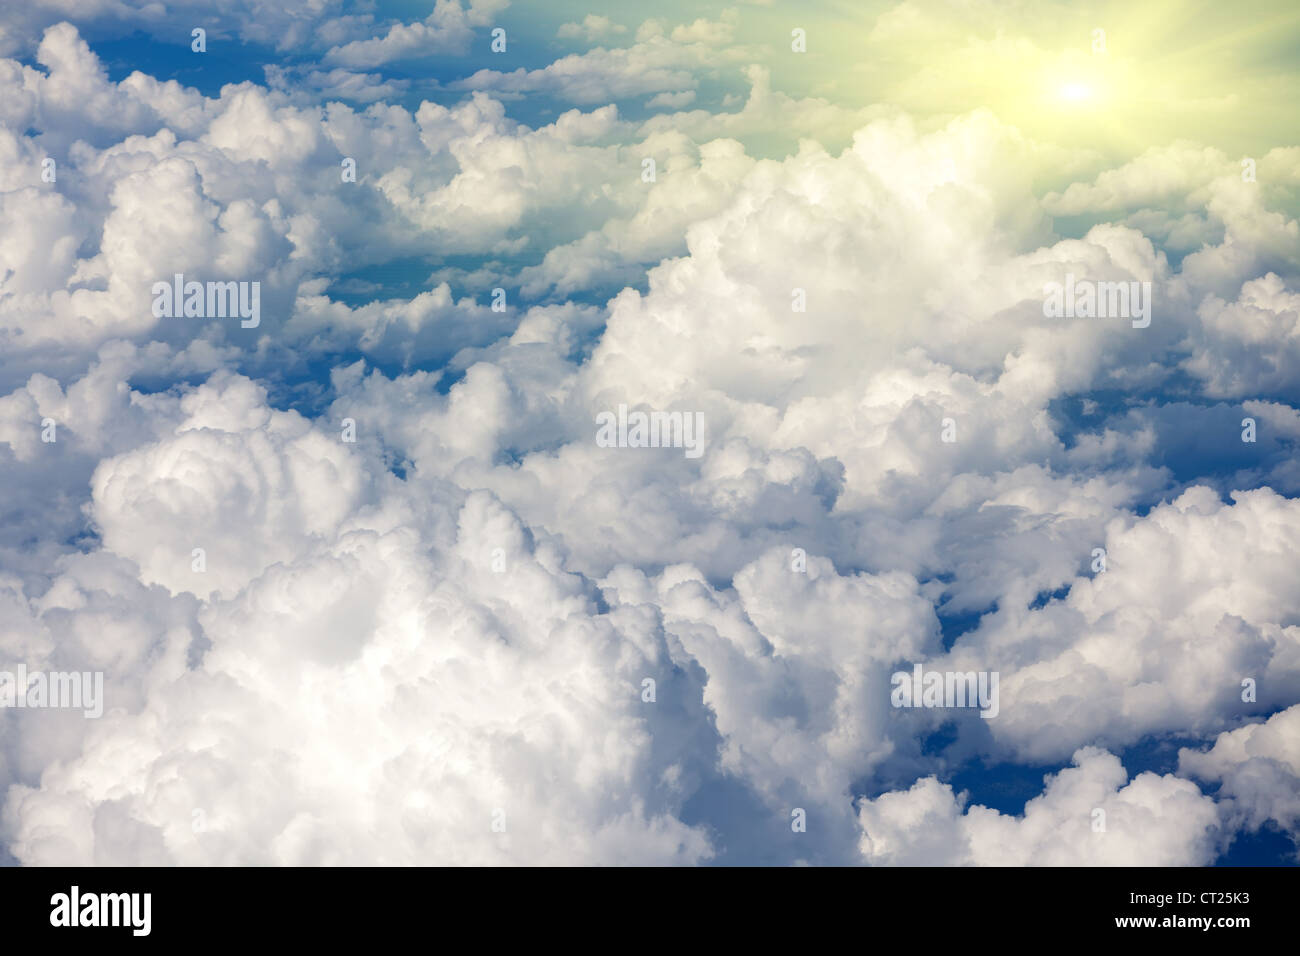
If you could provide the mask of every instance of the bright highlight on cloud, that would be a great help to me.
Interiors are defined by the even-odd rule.
[[[637,13],[574,6],[526,12],[501,2],[441,0],[421,17],[383,2],[372,11],[234,4],[212,17],[129,2],[72,14],[63,4],[32,3],[0,13],[0,467],[7,495],[0,533],[0,839],[17,864],[548,864],[1189,865],[1297,859],[1300,675],[1300,471],[1300,153],[1294,123],[1295,66],[1268,57],[1300,28],[1281,4],[1227,31],[1227,13],[1161,10],[1185,29],[1163,34],[1117,3],[966,8],[917,0],[857,11],[714,4]],[[4,682],[19,666],[41,675],[102,674],[100,718]]]

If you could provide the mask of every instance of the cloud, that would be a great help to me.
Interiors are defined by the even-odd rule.
[[[595,14],[588,14],[581,23],[573,22],[567,22],[561,25],[556,32],[556,36],[565,39],[581,38],[589,42],[595,42],[609,37],[627,32],[627,26],[613,22],[609,17]]]
[[[586,105],[650,94],[694,90],[699,73],[712,73],[719,64],[741,60],[754,52],[746,48],[729,46],[734,34],[735,17],[726,13],[720,21],[699,20],[677,26],[666,35],[661,31],[639,31],[632,47],[597,48],[581,54],[568,54],[537,70],[520,67],[511,72],[485,68],[452,85],[457,89],[486,91],[506,96],[539,93]]]
[[[179,667],[175,656],[136,663],[150,690],[146,700],[109,711],[65,770],[11,789],[5,815],[14,853],[21,861],[216,863],[255,859],[268,863],[586,861],[699,862],[711,853],[708,837],[673,816],[682,798],[670,769],[650,760],[667,742],[650,737],[639,681],[667,656],[664,638],[642,615],[597,616],[580,579],[561,570],[554,547],[536,539],[491,496],[444,489],[438,501],[401,492],[368,514],[357,507],[363,480],[343,443],[310,430],[296,415],[273,412],[250,381],[223,378],[186,395],[178,434],[164,443],[106,462],[95,475],[95,515],[106,545],[173,592],[207,599],[199,616],[205,645],[201,667]],[[201,537],[207,546],[207,569],[195,571],[184,548]],[[236,536],[251,511],[261,514],[262,537]],[[178,769],[161,788],[150,783],[165,765]],[[572,784],[557,790],[553,769],[561,765]],[[379,840],[368,820],[387,820]]]
[[[93,513],[106,547],[140,564],[142,580],[206,598],[215,593],[232,596],[271,565],[299,551],[307,541],[332,533],[365,499],[366,483],[362,470],[343,445],[316,432],[296,413],[273,413],[264,407],[265,392],[246,379],[217,377],[181,401],[182,419],[173,438],[101,461],[92,479]],[[250,520],[261,529],[256,537],[247,535]],[[202,566],[196,570],[195,548],[203,550]]]
[[[1271,821],[1296,839],[1300,826],[1300,707],[1293,706],[1260,723],[1254,723],[1220,734],[1208,752],[1185,747],[1179,751],[1179,774],[1219,784],[1220,807],[1228,827],[1255,830]]]
[[[920,779],[907,791],[893,791],[860,803],[859,812],[863,832],[860,848],[866,862],[876,865],[1049,866],[1202,866],[1212,861],[1217,837],[1215,804],[1191,783],[1168,774],[1142,773],[1130,780],[1118,758],[1098,748],[1082,748],[1073,755],[1072,766],[1045,778],[1045,792],[1027,802],[1022,815],[1006,815],[981,805],[965,806],[966,800],[932,776]]]
[[[659,93],[647,100],[646,106],[650,108],[661,107],[672,109],[679,109],[689,105],[695,100],[696,94],[694,90],[685,90],[678,92],[667,92]]]
[[[518,61],[482,50],[504,5],[443,3],[419,23],[238,7],[212,33],[280,23],[290,55],[214,92],[138,70],[119,80],[94,51],[100,38],[154,17],[147,7],[97,6],[74,25],[7,11],[16,57],[0,62],[0,462],[7,500],[0,528],[0,649],[32,666],[104,670],[109,705],[97,722],[38,712],[0,714],[5,846],[22,863],[722,863],[1201,864],[1268,821],[1293,832],[1295,761],[1287,748],[1297,685],[1296,316],[1295,149],[1259,153],[1259,183],[1244,181],[1233,150],[1177,139],[1121,156],[1053,144],[994,105],[954,114],[790,92],[784,61],[758,45],[761,11],[627,23],[630,45],[544,58],[552,38],[622,37],[614,21],[503,20]],[[913,664],[1000,673],[999,716],[892,709],[889,675]],[[153,316],[151,286],[175,276],[260,282],[262,325]],[[1044,315],[1044,287],[1066,279],[1151,284],[1152,322]],[[705,449],[599,447],[595,416],[618,407],[701,416]],[[1061,766],[1018,815],[995,811],[954,784],[969,767]],[[1168,735],[1186,743],[1176,775],[1126,774],[1116,754]],[[880,19],[875,43],[924,36],[930,7],[911,5]],[[900,90],[933,93],[932,52],[910,73],[911,46],[900,54]],[[1011,33],[958,51],[964,61],[1042,45]],[[439,74],[384,66],[441,55]]]
[[[268,86],[292,95],[299,94],[304,86],[311,92],[307,96],[313,100],[326,98],[346,100],[363,103],[370,103],[398,97],[410,87],[410,80],[386,80],[381,74],[358,72],[337,68],[328,71],[312,70],[302,77],[291,77],[287,68],[271,65],[266,67]]]
[[[334,47],[326,52],[323,61],[328,65],[364,70],[402,59],[432,56],[436,54],[464,54],[474,35],[474,28],[488,25],[494,16],[507,6],[509,0],[471,0],[467,6],[456,0],[437,0],[432,13],[423,21],[392,24],[384,35],[355,40]]]

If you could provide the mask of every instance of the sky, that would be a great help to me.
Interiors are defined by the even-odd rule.
[[[10,865],[1295,865],[1300,851],[1300,180],[1300,6],[1283,2],[668,2],[641,9],[591,0],[383,2],[37,0],[0,9],[0,860]],[[18,704],[18,672],[102,676],[101,708]],[[924,673],[990,690],[979,702],[922,694]]]

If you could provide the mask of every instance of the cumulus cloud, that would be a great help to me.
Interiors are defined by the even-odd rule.
[[[75,765],[35,787],[14,786],[5,814],[21,861],[244,862],[290,863],[367,862],[619,861],[698,862],[710,854],[708,835],[683,825],[671,812],[682,798],[671,768],[650,762],[656,748],[639,694],[640,678],[668,656],[663,634],[641,615],[596,616],[581,579],[564,572],[553,547],[534,537],[491,496],[445,488],[436,499],[401,494],[370,513],[357,506],[366,479],[343,445],[268,407],[252,382],[234,380],[202,386],[181,401],[184,418],[169,441],[105,463],[96,474],[95,516],[106,544],[195,609],[194,596],[205,599],[199,617],[206,646],[199,668],[180,667],[174,655],[137,666],[157,688],[144,706],[115,706],[95,729]],[[92,611],[58,584],[44,603],[69,602],[73,618]],[[387,838],[366,823],[394,799],[408,810],[386,813]],[[564,793],[534,776],[561,767],[573,785]],[[196,569],[180,542],[202,538],[207,566]],[[249,828],[244,813],[250,801],[264,805],[266,826]],[[370,806],[339,834],[336,814]],[[287,747],[300,756],[269,775],[249,770],[279,766]],[[125,744],[137,755],[127,767],[110,755]],[[247,538],[248,513],[257,511],[262,537]],[[150,782],[166,764],[174,784],[158,788]],[[144,523],[156,536],[143,540],[130,532]],[[496,811],[504,813],[505,832],[492,829]],[[310,738],[323,744],[314,754],[303,747]],[[499,547],[502,572],[489,570]],[[573,721],[590,723],[574,738]]]
[[[1123,747],[1150,733],[1213,732],[1241,718],[1288,702],[1288,690],[1300,677],[1300,630],[1289,623],[1297,612],[1289,569],[1300,531],[1295,503],[1266,489],[1236,494],[1234,504],[1224,505],[1209,488],[1196,487],[1134,522],[1113,521],[1099,544],[1105,551],[1105,571],[1074,578],[1066,596],[1035,610],[1006,607],[985,619],[977,631],[959,641],[946,662],[955,670],[990,669],[1001,671],[1001,714],[990,726],[992,734],[1030,760],[1058,759],[1088,740]],[[1262,698],[1244,705],[1241,682],[1248,679],[1264,685]]]
[[[0,82],[0,467],[7,495],[0,535],[0,649],[30,668],[102,670],[108,699],[102,719],[33,711],[0,713],[4,844],[21,863],[839,863],[1001,865],[1209,864],[1243,830],[1296,827],[1295,687],[1300,686],[1297,365],[1296,150],[1263,152],[1252,184],[1229,153],[1181,138],[1112,161],[1035,137],[993,108],[927,115],[928,65],[900,79],[913,111],[785,91],[746,8],[709,19],[547,21],[534,49],[559,39],[627,43],[518,64],[481,51],[505,4],[441,0],[423,22],[235,5],[213,35],[280,25],[295,58],[203,92],[143,68],[117,80],[94,50],[105,26],[159,28],[151,5],[96,5],[74,27],[42,8],[7,13]],[[890,707],[890,674],[913,666],[1000,673],[998,717]],[[154,315],[150,288],[175,276],[261,283],[262,324]],[[619,407],[701,416],[703,452],[598,445],[596,417]],[[1150,284],[1152,319],[1045,315],[1046,285],[1077,281]],[[1018,813],[999,812],[951,781],[972,763],[1055,767]],[[1190,742],[1172,773],[1125,773],[1125,749],[1168,735]],[[929,5],[905,5],[879,19],[871,43],[908,42],[932,20]],[[1042,41],[1011,37],[962,49],[971,62]],[[437,53],[448,73],[387,72]],[[529,26],[505,22],[515,49]]]
[[[1179,774],[1218,784],[1221,811],[1229,828],[1245,827],[1255,831],[1270,822],[1290,833],[1294,841],[1300,828],[1300,706],[1293,706],[1260,723],[1252,723],[1219,735],[1208,752],[1185,748],[1179,752]]]
[[[469,0],[468,5],[455,0],[437,0],[430,15],[422,21],[392,24],[383,35],[354,40],[328,49],[323,59],[326,64],[355,69],[373,68],[395,60],[449,53],[464,53],[473,37],[475,29],[489,24],[494,16],[506,7],[510,0]]]
[[[934,777],[922,778],[906,791],[889,792],[859,804],[863,834],[859,848],[867,861],[875,865],[1048,866],[1192,866],[1210,863],[1215,848],[1217,819],[1213,801],[1191,783],[1171,775],[1143,773],[1130,780],[1118,758],[1097,748],[1083,748],[1074,754],[1072,766],[1047,779],[1043,794],[1027,802],[1023,814],[1011,816],[980,805],[966,806],[966,800]]]

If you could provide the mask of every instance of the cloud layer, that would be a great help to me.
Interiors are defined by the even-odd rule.
[[[0,709],[3,845],[22,864],[573,864],[1204,865],[1261,829],[1299,839],[1300,575],[1300,290],[1300,151],[1280,139],[1255,157],[1251,179],[1229,147],[1179,138],[1135,145],[1118,157],[1060,142],[1000,103],[929,112],[933,63],[898,62],[893,100],[780,90],[792,28],[763,32],[773,13],[746,7],[636,21],[592,11],[532,25],[501,2],[440,2],[420,21],[321,4],[296,17],[261,4],[234,4],[207,27],[210,47],[275,48],[263,76],[208,87],[162,68],[127,70],[97,48],[135,30],[139,55],[189,36],[188,8],[164,19],[154,4],[94,4],[73,24],[58,3],[4,13],[0,69],[0,463],[7,495],[0,535],[0,668],[104,672],[106,713]],[[999,674],[999,713],[890,706],[891,675],[919,664],[939,672]],[[151,288],[176,277],[260,283],[261,321],[155,315]],[[617,409],[703,417],[705,452],[599,445],[596,416]],[[1070,283],[1149,283],[1152,321],[1044,314],[1045,286]],[[902,42],[932,14],[906,3],[878,19],[870,42]],[[1033,776],[1004,804],[999,780]]]

